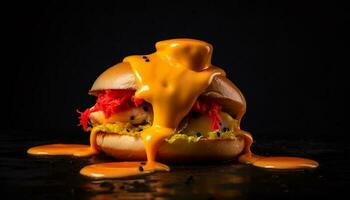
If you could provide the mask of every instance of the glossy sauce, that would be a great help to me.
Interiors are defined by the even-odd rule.
[[[27,153],[33,155],[70,155],[80,157],[84,157],[91,156],[99,153],[98,148],[96,142],[96,137],[97,131],[94,127],[91,131],[90,136],[90,146],[88,145],[72,144],[53,144],[37,146],[31,148],[27,150]]]
[[[80,157],[86,156],[90,151],[90,147],[89,145],[71,144],[48,144],[50,145],[45,145],[33,147],[29,149],[28,149],[27,153],[33,155],[71,155],[75,156]]]
[[[245,145],[244,154],[239,157],[239,162],[246,164],[250,164],[255,166],[257,167],[273,169],[299,169],[316,168],[319,166],[318,162],[313,160],[304,158],[296,157],[274,156],[263,156],[255,155],[255,154],[251,152],[250,148],[252,143],[253,143],[253,139],[251,135],[247,132],[242,130],[239,130],[239,135],[243,137],[245,140]]]
[[[154,172],[154,169],[148,169],[140,162],[112,162],[110,163],[103,163],[95,164],[87,166],[80,170],[80,173],[83,175],[96,178],[111,178],[116,177],[120,178],[123,177],[136,176],[134,175],[148,174]]]
[[[157,51],[152,54],[144,56],[131,56],[127,57],[122,61],[130,64],[136,79],[137,89],[135,97],[143,99],[152,104],[154,116],[152,127],[144,130],[141,134],[145,147],[147,158],[147,162],[142,164],[139,162],[119,162],[95,164],[84,167],[80,172],[83,175],[95,178],[113,178],[130,176],[151,173],[157,171],[168,171],[171,169],[166,165],[156,162],[157,151],[161,143],[167,138],[172,135],[182,119],[188,114],[198,96],[209,86],[213,77],[217,75],[225,75],[224,71],[211,65],[212,45],[198,40],[186,39],[176,39],[157,42],[156,47]],[[311,160],[302,158],[290,157],[265,157],[255,155],[249,150],[253,140],[250,134],[240,129],[239,123],[237,130],[241,136],[245,139],[245,145],[244,154],[239,157],[240,162],[253,165],[257,167],[283,169],[314,168],[318,166],[318,162]],[[90,146],[71,144],[56,144],[34,147],[28,150],[28,154],[39,155],[59,155],[90,156],[98,153],[98,148],[96,144],[96,130],[92,129],[90,137]],[[236,116],[237,120],[240,121],[244,113],[243,111]]]

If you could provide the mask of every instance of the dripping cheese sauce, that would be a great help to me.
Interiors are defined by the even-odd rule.
[[[144,145],[147,157],[147,163],[135,162],[117,162],[93,164],[85,167],[81,169],[80,173],[87,176],[97,178],[116,178],[151,173],[157,171],[169,171],[170,169],[167,165],[157,162],[157,151],[162,143],[173,134],[181,121],[189,112],[199,96],[210,84],[214,76],[221,75],[225,75],[224,71],[217,67],[212,66],[210,62],[211,58],[212,48],[210,44],[198,40],[186,39],[176,39],[158,42],[156,45],[157,52],[146,56],[148,61],[145,63],[145,56],[131,56],[127,57],[122,61],[130,64],[134,75],[136,79],[137,90],[134,97],[143,99],[152,105],[154,114],[152,126],[142,131],[141,135]],[[285,169],[316,168],[319,164],[313,160],[295,157],[266,157],[255,155],[249,150],[253,140],[251,136],[248,132],[241,130],[238,123],[236,132],[238,137],[243,137],[245,142],[245,147],[242,154],[239,158],[240,162],[264,168]],[[79,157],[95,155],[99,152],[96,142],[97,129],[92,128],[90,136],[90,146],[86,145],[70,144],[53,144],[34,147],[29,149],[28,153],[32,155],[71,155]],[[209,54],[206,59],[199,57],[191,57],[191,52],[195,52],[199,55],[204,55]],[[243,114],[236,116],[239,124]],[[185,48],[175,48],[179,44],[187,46]]]

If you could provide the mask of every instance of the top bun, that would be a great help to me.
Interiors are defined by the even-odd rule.
[[[235,118],[240,120],[244,114],[246,110],[246,103],[245,99],[243,95],[237,87],[228,79],[225,76],[217,75],[212,78],[209,86],[200,96],[204,96],[218,99],[222,105],[223,109]],[[88,93],[92,95],[97,95],[100,91],[110,89],[127,89],[136,90],[138,89],[136,84],[135,77],[132,71],[130,64],[125,62],[121,62],[109,68],[100,75],[95,81],[92,87]]]

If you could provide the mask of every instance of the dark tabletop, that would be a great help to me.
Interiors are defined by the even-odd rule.
[[[281,171],[261,169],[235,162],[219,164],[177,165],[171,165],[171,173],[161,172],[145,176],[120,179],[100,180],[94,180],[83,177],[78,173],[81,168],[89,164],[113,160],[103,155],[86,158],[62,157],[34,157],[26,154],[26,149],[35,145],[66,142],[73,143],[81,143],[81,138],[74,137],[62,139],[63,138],[42,137],[31,134],[26,135],[3,132],[0,136],[0,179],[5,199],[106,199],[237,199],[258,199],[274,198],[293,199],[311,197],[331,198],[346,194],[347,185],[350,185],[349,155],[350,149],[344,141],[333,141],[309,139],[276,139],[260,138],[255,141],[253,149],[256,153],[264,155],[280,155],[301,156],[315,159],[320,162],[320,168],[313,170]]]

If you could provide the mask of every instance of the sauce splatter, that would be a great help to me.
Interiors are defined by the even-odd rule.
[[[112,162],[110,163],[102,163],[90,165],[85,167],[80,170],[80,174],[94,178],[117,178],[133,176],[138,175],[148,174],[156,171],[158,169],[154,168],[151,169],[141,164],[141,162]]]
[[[90,146],[86,145],[74,144],[53,144],[37,146],[28,149],[27,153],[33,155],[70,155],[80,157],[84,157],[91,156],[99,153],[98,148],[96,143],[96,139],[97,131],[94,127],[91,131],[90,136]]]
[[[253,143],[253,139],[252,137],[248,132],[240,130],[239,133],[245,140],[245,145],[244,154],[239,157],[239,162],[246,164],[250,164],[255,166],[257,167],[273,169],[299,169],[316,168],[319,166],[318,162],[310,159],[303,158],[297,157],[275,156],[263,156],[255,155],[255,154],[251,152],[251,144]]]
[[[89,145],[71,144],[48,144],[50,145],[45,145],[33,147],[29,149],[28,149],[27,153],[33,155],[71,155],[79,157],[90,156],[90,154],[91,150]]]

